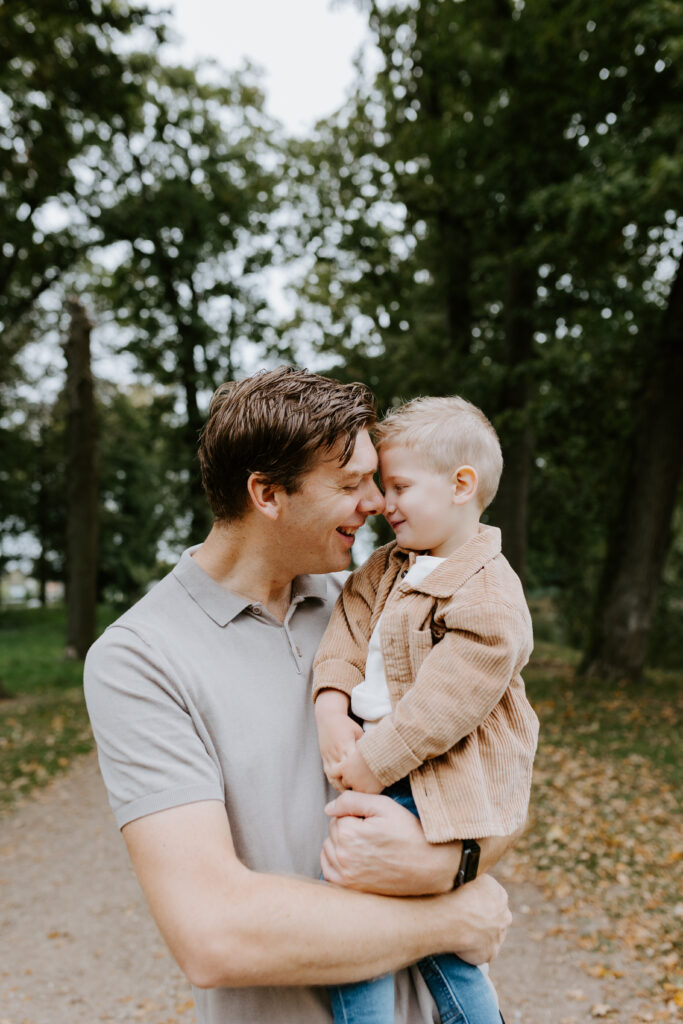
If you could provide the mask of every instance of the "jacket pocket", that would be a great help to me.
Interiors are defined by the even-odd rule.
[[[409,636],[409,654],[412,680],[413,682],[423,662],[432,649],[433,641],[431,629],[422,630],[411,629]]]

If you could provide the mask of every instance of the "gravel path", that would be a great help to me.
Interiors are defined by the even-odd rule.
[[[0,1024],[94,1024],[99,1021],[195,1024],[190,987],[172,961],[148,913],[106,800],[93,754],[78,761],[72,771],[36,793],[0,821]],[[509,890],[515,922],[506,946],[492,971],[508,1024],[582,1024],[600,1017],[625,1024],[655,1019],[637,994],[638,979],[602,979],[589,976],[590,956],[568,942],[559,911],[544,901],[537,888],[522,879],[513,859],[498,875]]]

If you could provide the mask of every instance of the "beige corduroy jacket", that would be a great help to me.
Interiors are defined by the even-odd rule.
[[[399,582],[416,558],[393,543],[380,548],[347,581],[322,640],[314,664],[314,700],[320,690],[331,688],[349,694],[363,679],[370,635],[382,611],[381,646],[393,712],[359,740],[359,749],[371,770],[385,787],[408,775],[426,838],[431,842],[512,834],[526,819],[539,722],[527,699],[520,672],[530,656],[533,642],[531,620],[519,579],[501,552],[501,537],[498,528],[480,525],[478,534],[452,554],[420,583]]]

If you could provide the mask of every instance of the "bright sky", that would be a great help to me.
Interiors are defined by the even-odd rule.
[[[354,77],[353,58],[363,41],[368,38],[367,20],[351,0],[330,4],[329,0],[165,0],[150,0],[151,7],[172,7],[171,23],[184,40],[178,52],[183,60],[190,61],[203,57],[213,57],[227,68],[236,68],[246,56],[264,69],[269,111],[292,132],[302,133],[316,121],[340,106]]]

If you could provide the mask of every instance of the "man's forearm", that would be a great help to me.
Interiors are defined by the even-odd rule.
[[[430,953],[452,951],[479,963],[494,953],[508,922],[504,891],[491,879],[482,879],[446,896],[402,899],[352,892],[316,881],[254,873],[236,859],[222,803],[213,801],[181,806],[131,822],[123,830],[138,878],[158,925],[175,958],[190,980],[199,987],[318,984],[359,980],[411,963]]]
[[[211,916],[198,940],[197,953],[187,972],[190,979],[203,987],[326,984],[356,981],[403,967],[429,954],[467,948],[471,941],[464,904],[459,917],[457,899],[440,897],[398,899],[346,891],[333,886],[296,879],[247,873],[235,893],[214,901]]]

